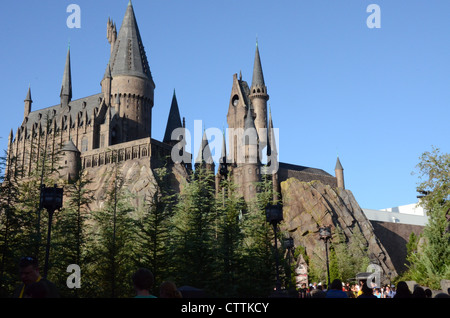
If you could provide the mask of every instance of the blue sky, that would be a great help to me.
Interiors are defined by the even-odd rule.
[[[333,174],[337,153],[344,168],[346,187],[351,190],[362,208],[380,209],[416,202],[417,175],[411,175],[422,153],[437,145],[444,152],[450,152],[448,124],[450,116],[450,36],[449,1],[382,0],[358,1],[334,0],[229,0],[225,1],[197,0],[132,0],[152,73],[156,85],[152,132],[155,139],[162,140],[174,88],[177,95],[181,116],[186,117],[187,127],[193,129],[194,120],[202,120],[205,127],[225,127],[233,74],[242,71],[243,79],[251,84],[256,36],[258,43],[275,127],[279,128],[279,161],[319,168]],[[69,40],[71,49],[73,100],[101,92],[100,84],[109,58],[110,46],[106,39],[106,22],[110,16],[120,28],[128,1],[87,0],[43,1],[8,1],[0,8],[0,97],[0,149],[6,149],[10,130],[16,131],[23,119],[24,101],[29,84],[32,88],[33,111],[58,104],[65,59]],[[368,4],[378,4],[381,10],[381,29],[367,28]],[[81,12],[81,28],[68,28],[66,22],[70,14],[66,10],[71,3],[79,5]]]

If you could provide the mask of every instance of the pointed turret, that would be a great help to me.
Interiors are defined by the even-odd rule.
[[[111,102],[111,81],[112,83],[111,68],[109,64],[108,65],[105,72],[104,77],[101,83],[103,96],[105,101],[106,106],[110,106]]]
[[[163,142],[168,143],[169,143],[177,142],[177,140],[172,140],[172,133],[175,129],[180,128],[182,128],[182,124],[178,105],[176,95],[174,89],[173,96],[171,106],[168,119],[164,137]]]
[[[201,147],[200,147],[198,155],[195,161],[195,166],[197,167],[201,165],[205,167],[208,170],[212,170],[210,171],[214,172],[214,167],[215,167],[213,159],[209,145],[208,139],[205,131],[203,135],[202,140]]]
[[[227,164],[227,156],[226,141],[225,132],[223,132],[222,148],[221,152],[221,156],[219,162],[222,164]]]
[[[345,189],[343,168],[339,158],[339,155],[337,158],[335,169],[335,175],[337,180],[337,184],[338,188]]]
[[[253,72],[252,87],[253,88],[261,87],[265,87],[265,85],[262,67],[260,55],[258,46],[258,42],[256,42],[256,50],[255,55]]]
[[[279,192],[278,171],[279,165],[277,148],[275,135],[271,111],[269,106],[269,116],[268,129],[267,152],[267,167],[266,174],[272,174],[273,197],[273,201],[276,202],[279,200]]]
[[[252,112],[250,107],[248,107],[247,112],[247,113],[244,124],[244,134],[245,136],[244,145],[256,145],[258,142],[258,138],[254,120]]]
[[[61,101],[61,106],[64,106],[63,107],[68,105],[72,98],[72,86],[71,73],[70,52],[70,47],[67,52],[66,62],[63,77],[61,91],[60,95]]]
[[[127,8],[121,27],[117,36],[117,45],[114,45],[111,55],[109,63],[111,67],[112,76],[123,75],[131,75],[146,78],[153,82],[145,51],[140,34],[132,4],[129,1]]]
[[[120,118],[111,129],[116,129],[117,135],[115,140],[129,141],[144,138],[151,137],[151,128],[152,110],[154,103],[154,93],[155,85],[151,73],[143,43],[140,34],[133,6],[129,1],[117,38],[115,38],[116,29],[115,24],[110,21],[108,23],[108,39],[111,43],[113,48],[109,60],[108,67],[110,67],[111,81],[111,92],[115,92],[120,91],[120,97],[122,104],[119,112],[116,108],[116,113]],[[104,81],[106,86],[108,82],[104,80]]]
[[[265,143],[267,139],[267,101],[269,100],[269,96],[267,93],[267,88],[265,84],[261,61],[258,44],[256,41],[256,49],[254,63],[252,83],[250,90],[250,97],[255,115],[255,125],[258,132],[261,143],[261,148],[265,147]]]
[[[31,93],[31,89],[29,85],[28,91],[26,97],[24,101],[24,120],[29,115],[31,111],[32,102]]]

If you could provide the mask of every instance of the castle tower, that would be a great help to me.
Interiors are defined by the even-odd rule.
[[[242,193],[246,202],[248,202],[255,197],[257,190],[255,183],[260,181],[260,163],[258,153],[258,146],[259,142],[253,114],[251,108],[248,106],[247,115],[244,124],[244,133],[242,142],[244,147],[244,162],[238,165],[236,170],[240,173],[242,179],[240,185]]]
[[[172,140],[172,133],[175,129],[179,128],[183,128],[177,100],[176,95],[174,90],[171,106],[169,113],[168,119],[164,136],[163,141],[164,143],[173,144],[171,145],[178,143],[178,140]]]
[[[67,54],[65,67],[63,77],[61,91],[60,96],[61,102],[61,106],[63,107],[68,106],[72,98],[72,87],[71,72],[70,53],[70,49],[69,47]]]
[[[63,174],[66,179],[70,183],[76,182],[80,171],[81,165],[80,151],[76,147],[72,140],[69,140],[62,149],[63,154],[62,159],[64,162],[63,167]]]
[[[26,97],[24,101],[24,119],[27,118],[31,111],[32,104],[31,93],[31,89],[29,85],[28,91]]]
[[[227,151],[226,146],[225,133],[223,133],[222,145],[221,154],[219,161],[219,166],[218,170],[216,174],[216,178],[215,182],[216,196],[217,196],[219,192],[221,187],[220,185],[221,181],[228,178],[229,171],[228,168]]]
[[[105,74],[103,78],[101,84],[102,90],[103,96],[104,94],[104,100],[107,107],[111,106],[111,94],[112,96],[111,89],[112,77],[111,72],[111,68],[109,64],[108,65],[106,69]]]
[[[271,112],[269,107],[268,135],[267,146],[267,169],[266,173],[272,175],[273,195],[273,200],[275,204],[279,199],[279,191],[280,193],[278,178],[278,171],[279,165],[278,158],[278,154],[275,135],[274,130]]]
[[[114,48],[116,40],[117,40],[117,33],[116,24],[110,19],[108,19],[107,26],[107,39],[111,46],[111,55]]]
[[[201,147],[200,147],[198,155],[195,161],[195,167],[196,169],[201,166],[207,170],[211,171],[213,174],[215,170],[215,166],[214,162],[209,145],[208,139],[205,131],[203,135],[202,140]]]
[[[255,126],[258,132],[260,142],[261,142],[261,149],[264,147],[267,139],[267,101],[269,100],[269,96],[267,93],[267,88],[265,84],[261,61],[258,46],[258,42],[256,42],[256,47],[253,72],[252,84],[250,88],[250,97],[255,115]]]
[[[335,175],[337,180],[337,184],[338,188],[345,189],[343,168],[339,159],[339,155],[337,158],[335,169]]]
[[[119,135],[114,138],[114,143],[124,142],[147,137],[151,137],[151,130],[152,108],[154,104],[154,94],[155,84],[152,77],[144,48],[137,23],[133,7],[130,0],[119,33],[116,39],[109,23],[108,26],[110,34],[109,39],[112,46],[112,50],[108,66],[111,73],[111,85],[110,92],[119,92],[113,99],[120,101],[120,109],[116,106],[116,117],[115,124],[119,127],[110,127]],[[109,83],[109,79],[104,79],[102,82],[102,89],[105,94],[109,88],[103,86]]]

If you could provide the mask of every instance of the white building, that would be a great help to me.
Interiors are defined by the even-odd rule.
[[[424,209],[417,203],[415,204],[411,204],[390,208],[380,210],[366,209],[362,209],[367,218],[371,221],[385,222],[407,224],[425,226],[427,223],[428,218]]]

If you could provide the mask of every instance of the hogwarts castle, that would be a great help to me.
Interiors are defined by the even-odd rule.
[[[152,170],[164,164],[179,144],[179,139],[173,140],[172,133],[185,125],[181,118],[176,97],[174,93],[163,141],[152,139],[152,111],[154,104],[155,85],[132,5],[129,1],[119,32],[111,19],[107,23],[107,39],[111,46],[110,58],[101,80],[101,93],[72,101],[72,86],[70,48],[68,51],[62,81],[59,104],[41,109],[33,110],[31,92],[29,87],[24,103],[24,120],[15,133],[11,130],[8,143],[8,157],[16,160],[9,160],[8,170],[15,171],[26,179],[36,168],[42,157],[61,150],[61,177],[70,181],[76,178],[79,167],[83,167],[91,176],[100,176],[103,171],[116,162],[132,171],[133,180],[140,183],[136,191],[145,193],[149,183],[143,180],[152,176]],[[234,73],[227,115],[229,149],[226,149],[224,140],[221,158],[217,165],[213,162],[206,133],[194,164],[203,164],[216,173],[216,187],[226,175],[232,177],[244,198],[249,201],[256,193],[255,182],[260,180],[262,173],[270,173],[277,193],[280,183],[292,177],[302,181],[318,180],[327,185],[344,188],[343,169],[338,158],[335,177],[320,169],[278,162],[277,145],[274,136],[274,125],[268,106],[269,90],[265,83],[259,49],[257,45],[255,55],[253,76],[251,85]],[[192,155],[185,153],[184,157],[190,160],[170,162],[174,176],[174,183],[186,179],[192,166]],[[267,155],[268,163],[262,162],[263,153]],[[99,189],[103,180],[97,180]],[[225,166],[228,173],[222,173]]]

